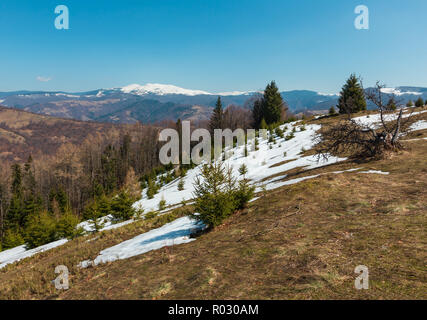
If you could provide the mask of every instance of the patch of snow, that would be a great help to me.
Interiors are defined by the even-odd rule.
[[[381,118],[380,114],[372,114],[370,115],[357,117],[353,118],[359,125],[368,126],[372,127],[372,128],[376,129],[380,127]],[[384,121],[388,122],[391,121],[395,120],[398,118],[399,112],[384,115]],[[415,116],[427,112],[427,110],[423,110],[425,111],[421,111],[410,113],[412,112],[404,113],[401,118],[407,118],[411,116]]]
[[[370,170],[366,171],[361,171],[358,173],[371,174],[378,174],[387,175],[391,174],[389,172],[385,172],[376,170]]]
[[[132,239],[123,242],[115,246],[102,250],[98,256],[93,261],[87,260],[79,263],[79,266],[83,268],[93,265],[110,262],[121,259],[125,259],[167,246],[171,246],[191,242],[195,240],[189,237],[195,232],[201,230],[206,227],[204,224],[189,217],[183,217],[157,228],[137,236]]]
[[[416,141],[427,140],[427,137],[423,137],[425,138],[417,138],[413,139],[403,140],[401,141]]]
[[[57,241],[50,243],[44,245],[33,249],[27,250],[25,249],[25,245],[23,245],[7,250],[0,252],[0,269],[7,265],[21,260],[32,256],[38,253],[46,251],[65,244],[69,240],[65,239],[62,239]]]
[[[421,120],[414,123],[410,126],[409,131],[415,131],[427,129],[427,121],[423,120]]]

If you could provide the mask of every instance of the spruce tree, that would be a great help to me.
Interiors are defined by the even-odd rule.
[[[239,182],[239,186],[235,193],[235,195],[236,205],[237,209],[242,209],[246,207],[249,202],[253,197],[255,192],[255,188],[254,186],[250,186],[249,181],[246,177],[247,172],[248,174],[248,170],[247,165],[243,164],[239,167],[239,173],[242,177],[242,178]]]
[[[264,92],[263,101],[263,116],[268,125],[277,123],[281,121],[282,112],[284,107],[284,103],[278,88],[274,80],[269,84],[268,84]]]
[[[43,212],[34,214],[29,217],[28,226],[25,233],[25,240],[27,248],[30,249],[58,240],[56,233],[56,222],[54,218],[47,212]]]
[[[19,164],[13,164],[12,167],[12,173],[11,196],[10,205],[5,217],[5,229],[9,229],[17,232],[24,227],[25,222],[25,214],[23,211],[23,202],[22,173],[21,168]]]
[[[95,199],[91,204],[87,205],[84,211],[83,218],[87,220],[91,223],[91,225],[93,232],[97,232],[104,227],[101,219],[103,215],[99,209],[98,201]]]
[[[236,182],[233,178],[230,170],[226,168],[219,162],[209,164],[205,164],[201,169],[201,174],[197,176],[194,183],[195,211],[200,214],[193,217],[202,221],[210,227],[215,227],[221,224],[225,218],[232,214],[236,207],[236,204],[233,192]]]
[[[118,220],[124,221],[129,219],[133,217],[136,212],[133,206],[134,201],[131,196],[130,196],[126,190],[122,190],[119,194],[112,199],[110,209],[111,207],[111,213],[114,218]]]
[[[283,100],[280,93],[275,81],[273,81],[267,85],[261,98],[257,100],[255,100],[252,111],[253,124],[256,129],[262,129],[262,121],[264,120],[268,126],[273,125],[278,123],[282,121],[287,110],[286,104]]]
[[[353,73],[346,82],[342,89],[338,103],[338,109],[341,114],[350,113],[354,113],[365,110],[367,105],[363,88],[359,80]]]
[[[185,187],[184,183],[184,179],[182,177],[179,182],[177,187],[178,189],[178,191],[183,191],[184,189],[184,185]]]
[[[211,116],[209,126],[212,133],[213,133],[215,129],[223,129],[223,109],[221,99],[222,98],[218,97],[215,107]]]
[[[424,102],[422,98],[420,97],[416,100],[415,105],[417,107],[422,107],[424,106]]]

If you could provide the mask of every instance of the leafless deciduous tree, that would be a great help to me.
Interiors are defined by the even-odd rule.
[[[412,112],[404,115],[404,109],[396,110],[399,103],[394,95],[386,98],[382,90],[386,87],[378,82],[375,87],[366,91],[366,96],[368,100],[374,104],[379,112],[379,121],[374,123],[368,122],[358,121],[351,117],[351,115],[348,111],[347,118],[334,125],[323,130],[318,144],[316,150],[319,157],[327,158],[333,154],[348,154],[352,157],[357,158],[371,158],[382,157],[388,151],[396,151],[403,148],[398,139],[405,133],[406,124],[411,120]],[[351,100],[346,102],[348,105],[348,110],[351,110]]]

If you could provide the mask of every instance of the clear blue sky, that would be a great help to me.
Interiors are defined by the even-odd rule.
[[[310,89],[328,93],[336,93],[350,73],[355,72],[363,77],[365,86],[371,85],[378,79],[390,86],[409,85],[427,87],[427,0],[421,0],[222,0],[89,0],[85,1],[75,0],[0,0],[0,92],[20,89],[78,91],[122,86],[134,83],[143,84],[149,82],[170,84],[213,92],[236,90],[254,90],[263,88],[268,81],[275,79],[281,90]],[[354,8],[360,4],[368,5],[370,12],[370,30],[356,30],[354,26]],[[70,30],[56,30],[54,26],[55,15],[54,8],[62,3],[70,9]],[[38,81],[37,77],[52,78],[49,82]]]

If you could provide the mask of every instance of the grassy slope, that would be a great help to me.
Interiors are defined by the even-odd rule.
[[[249,209],[235,215],[219,228],[200,237],[192,243],[150,252],[136,257],[82,270],[74,267],[79,261],[96,257],[99,251],[166,222],[167,216],[139,222],[120,229],[105,232],[94,241],[86,242],[87,238],[76,239],[62,247],[38,255],[0,270],[0,298],[117,299],[247,299],[426,299],[426,276],[427,154],[427,140],[406,142],[407,150],[388,159],[363,163],[346,162],[306,172],[292,171],[290,178],[358,167],[390,172],[390,175],[350,173],[324,175],[295,185],[287,186],[272,191],[251,204]],[[54,267],[60,264],[66,264],[71,270],[71,288],[67,291],[56,291],[50,281],[55,278]],[[354,268],[361,264],[368,266],[370,274],[370,290],[354,290]],[[427,137],[427,130],[411,134],[410,138]]]

